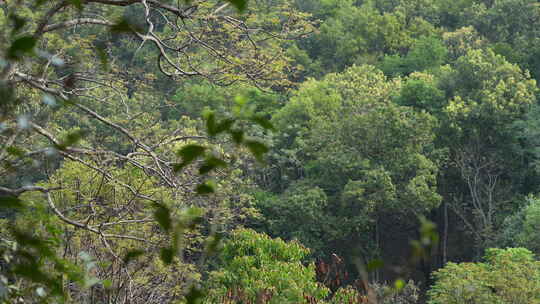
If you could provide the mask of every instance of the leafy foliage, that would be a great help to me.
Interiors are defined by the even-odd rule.
[[[305,175],[297,178],[300,182],[289,186],[289,191],[284,192],[278,200],[283,203],[261,203],[278,206],[286,203],[290,207],[272,208],[263,207],[268,217],[269,232],[287,231],[286,236],[297,237],[308,245],[321,238],[346,245],[353,240],[361,243],[364,250],[377,245],[368,236],[380,217],[392,213],[410,214],[426,212],[437,206],[441,199],[435,191],[437,167],[432,144],[435,121],[429,114],[416,112],[392,103],[392,96],[398,93],[401,83],[397,81],[387,81],[382,73],[369,66],[352,67],[341,74],[331,74],[320,81],[309,81],[302,86],[294,98],[273,117],[277,129],[287,133],[275,146],[282,151],[291,151]]]
[[[220,254],[221,266],[219,270],[211,273],[209,281],[210,292],[209,303],[224,302],[228,299],[245,302],[265,299],[265,303],[308,303],[308,296],[315,300],[322,300],[327,296],[328,290],[315,281],[315,274],[314,265],[304,266],[303,261],[310,251],[296,242],[285,242],[280,239],[272,239],[265,235],[246,229],[233,231],[231,235],[231,239],[225,242]]]
[[[523,248],[509,248],[507,249],[490,249],[486,251],[485,262],[481,263],[464,263],[458,264],[450,263],[442,269],[434,273],[435,284],[428,293],[430,297],[429,304],[444,303],[455,304],[468,303],[538,303],[540,296],[540,262],[535,260],[531,252]]]
[[[434,303],[468,301],[478,303],[534,303],[537,297],[536,263],[524,249],[489,249],[493,247],[525,247],[538,254],[539,132],[540,6],[534,0],[365,0],[293,0],[107,1],[89,0],[37,1],[0,1],[0,90],[0,302],[89,303],[247,302],[418,303],[436,279],[430,294]],[[424,288],[404,282],[410,278],[417,280]],[[403,250],[412,246],[412,259]],[[398,278],[391,286],[380,283]]]

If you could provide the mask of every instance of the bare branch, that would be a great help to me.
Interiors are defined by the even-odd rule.
[[[46,193],[53,190],[57,190],[61,188],[46,188],[39,186],[24,186],[19,188],[13,189],[8,188],[0,186],[0,192],[17,197],[26,192],[41,192]]]
[[[110,22],[109,21],[91,18],[79,18],[77,19],[72,20],[45,26],[42,30],[43,33],[48,32],[60,29],[64,29],[70,27],[78,25],[87,24],[102,25],[111,26],[114,24]]]

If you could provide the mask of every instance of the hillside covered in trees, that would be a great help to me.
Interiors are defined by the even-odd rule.
[[[540,304],[540,2],[533,0],[161,0],[0,0],[0,303],[153,303],[460,304]]]

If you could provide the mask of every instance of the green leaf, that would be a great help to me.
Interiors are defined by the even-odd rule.
[[[212,111],[210,110],[204,113],[204,117],[206,121],[206,125],[207,131],[208,132],[210,136],[214,136],[216,134],[213,134],[215,129],[216,129],[216,122],[215,113]]]
[[[135,259],[144,254],[144,251],[140,249],[135,249],[127,252],[123,259],[123,261],[125,265],[129,263],[131,261]]]
[[[247,0],[227,0],[228,2],[232,4],[240,11],[244,11],[246,9],[247,5]]]
[[[254,115],[251,119],[251,120],[265,129],[274,131],[275,129],[275,128],[272,124],[269,119],[266,118],[262,115]]]
[[[171,264],[173,260],[174,254],[173,250],[170,248],[161,248],[160,253],[160,259],[166,264]]]
[[[235,121],[235,120],[231,118],[228,118],[224,119],[216,125],[215,131],[216,133],[217,134],[230,130]]]
[[[192,230],[196,228],[196,226],[202,223],[203,221],[203,214],[202,209],[198,208],[190,208],[188,213],[186,217],[188,218],[185,221],[185,228]]]
[[[15,94],[13,85],[10,85],[4,81],[0,80],[0,96],[3,96],[0,100],[0,114],[6,114],[15,106],[16,102]]]
[[[13,23],[13,28],[12,32],[14,33],[19,31],[19,30],[23,28],[27,21],[25,19],[14,14],[11,14],[9,17]]]
[[[227,163],[221,159],[218,158],[214,156],[208,156],[202,166],[198,169],[200,174],[205,174],[219,167],[226,167]]]
[[[6,152],[11,155],[17,157],[22,157],[25,155],[25,151],[22,149],[14,146],[10,146],[6,148]]]
[[[182,163],[176,164],[173,168],[175,172],[177,172],[194,161],[196,159],[201,156],[204,152],[206,148],[202,146],[194,144],[190,144],[183,147],[178,151],[177,150],[177,155],[182,157]]]
[[[201,184],[196,187],[196,192],[201,195],[203,195],[213,193],[215,192],[215,188],[216,186],[214,182],[210,181],[206,181],[206,182]]]
[[[75,145],[84,136],[86,132],[82,130],[78,130],[68,134],[60,144],[54,146],[59,150],[65,150],[69,147]]]
[[[127,20],[122,18],[110,27],[110,31],[113,33],[128,33],[141,32],[142,30],[139,26],[132,23]]]
[[[208,255],[212,255],[216,253],[218,251],[218,247],[220,243],[223,238],[223,234],[222,233],[218,233],[208,238],[210,239],[207,240],[207,247],[206,251]]]
[[[68,0],[68,2],[69,4],[74,6],[78,11],[82,11],[83,7],[83,3],[82,0]]]
[[[109,279],[105,279],[107,280],[103,280],[102,283],[104,288],[106,289],[110,289],[112,286],[112,281]]]
[[[200,224],[202,222],[204,214],[204,209],[196,207],[190,207],[182,213],[182,214],[179,221],[179,226],[183,229],[194,229],[196,225]]]
[[[248,100],[247,96],[243,95],[236,95],[234,99],[236,106],[240,109],[245,106],[248,102]]]
[[[94,277],[93,277],[86,279],[84,282],[84,288],[88,289],[89,288],[101,282],[98,278]]]
[[[8,50],[7,54],[7,58],[17,60],[21,59],[24,55],[30,54],[33,50],[36,44],[36,39],[31,36],[23,36],[23,37],[16,39],[12,44]]]
[[[159,224],[165,231],[169,231],[171,229],[172,225],[172,221],[170,215],[170,210],[165,206],[157,203],[153,205],[156,209],[154,212],[154,217]]]
[[[37,7],[41,6],[47,2],[49,1],[47,0],[36,0],[35,2],[35,6]]]
[[[185,295],[186,300],[186,304],[201,304],[204,298],[204,294],[202,291],[195,287],[192,287],[186,296]]]
[[[226,118],[219,122],[218,123],[215,116],[215,112],[210,111],[205,114],[205,115],[207,131],[210,136],[215,136],[220,133],[225,132],[230,130],[233,125],[235,121],[233,118]]]
[[[16,197],[10,196],[6,196],[8,197],[0,197],[0,208],[7,208],[16,209],[20,209],[24,207],[21,200]]]
[[[46,242],[26,232],[22,232],[18,230],[14,229],[12,232],[15,239],[20,245],[34,248],[39,252],[42,257],[53,257],[54,255],[53,251],[49,248]]]
[[[243,142],[244,138],[244,132],[241,130],[232,130],[229,132],[231,135],[233,140],[236,144],[240,144]]]
[[[375,259],[371,261],[367,264],[367,270],[370,271],[370,272],[380,268],[383,267],[384,263],[383,260],[379,259]]]
[[[404,281],[405,280],[399,279],[395,281],[394,284],[395,289],[398,291],[402,290],[405,286],[406,285]]]
[[[106,47],[104,44],[95,48],[95,50],[97,54],[101,64],[102,69],[105,71],[109,71],[109,58],[107,53],[106,52]]]
[[[244,143],[258,161],[262,162],[264,154],[268,152],[269,151],[268,147],[264,144],[258,141],[252,140],[248,140]]]

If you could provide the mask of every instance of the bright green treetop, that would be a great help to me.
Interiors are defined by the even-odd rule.
[[[234,299],[245,302],[252,301],[265,297],[269,304],[288,303],[308,303],[304,296],[308,295],[319,301],[328,295],[328,290],[317,283],[315,277],[315,269],[313,264],[305,266],[302,261],[308,254],[310,250],[295,242],[286,242],[280,239],[273,239],[264,234],[258,233],[252,230],[240,229],[232,232],[231,239],[225,242],[220,254],[222,264],[219,270],[211,273],[209,281],[210,289],[209,303],[223,302],[227,299]]]
[[[531,304],[540,303],[540,262],[535,260],[532,253],[528,249],[520,248],[497,249],[493,248],[486,251],[485,262],[479,263],[448,263],[445,267],[434,273],[436,282],[428,293],[430,299],[428,304],[501,304],[505,303],[520,304]]]

